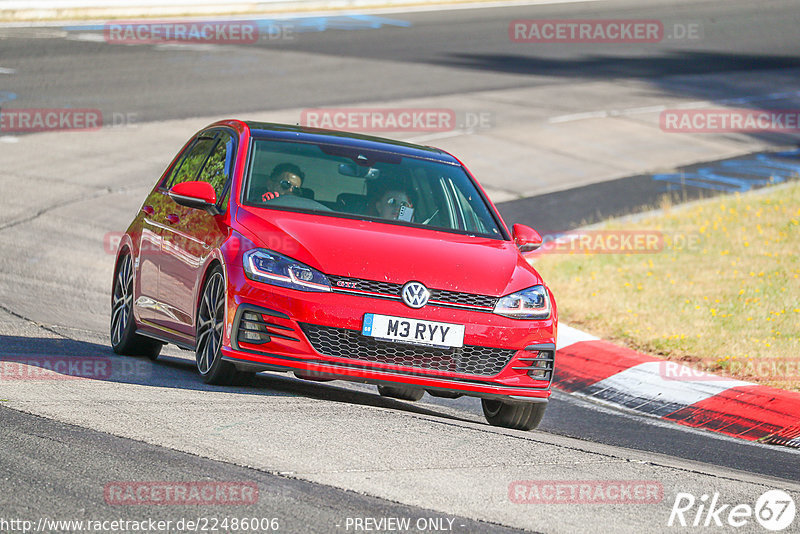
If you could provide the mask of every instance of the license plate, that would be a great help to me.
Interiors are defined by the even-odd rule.
[[[443,347],[462,347],[465,329],[464,325],[446,323],[374,314],[365,314],[362,330],[362,334],[366,336],[393,341],[413,343]]]

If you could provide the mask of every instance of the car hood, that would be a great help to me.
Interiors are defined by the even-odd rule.
[[[326,274],[402,284],[411,280],[419,281],[431,288],[496,296],[501,296],[543,282],[538,274],[522,257],[512,242],[379,222],[257,208],[238,209],[236,217],[245,235],[255,246],[273,250],[316,268]]]

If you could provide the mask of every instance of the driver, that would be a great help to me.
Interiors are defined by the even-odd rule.
[[[413,219],[414,208],[412,194],[400,180],[388,180],[382,183],[378,182],[368,196],[370,198],[368,207],[372,214],[384,219],[395,220],[400,220],[409,222]]]
[[[413,209],[413,205],[408,195],[405,191],[401,190],[390,189],[383,194],[376,202],[376,210],[381,218],[396,220],[400,219],[401,208],[408,208]]]
[[[267,182],[267,187],[268,191],[262,195],[262,201],[269,201],[282,195],[296,195],[298,190],[302,187],[305,175],[297,165],[290,163],[282,163],[275,166],[271,173]]]

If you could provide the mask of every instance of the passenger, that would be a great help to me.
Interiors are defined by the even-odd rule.
[[[305,176],[301,170],[297,165],[290,163],[282,163],[275,166],[267,182],[267,187],[268,191],[262,195],[262,200],[265,201],[271,200],[282,195],[297,194],[297,192],[302,186]]]

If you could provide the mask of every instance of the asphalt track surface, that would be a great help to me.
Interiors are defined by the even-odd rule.
[[[78,520],[106,520],[120,517],[118,505],[113,504],[113,494],[102,490],[118,481],[143,480],[179,481],[184,480],[223,481],[242,481],[257,485],[257,500],[233,507],[223,504],[188,508],[180,518],[169,507],[158,504],[128,507],[123,517],[128,521],[173,521],[173,525],[182,518],[201,524],[201,517],[206,519],[231,517],[277,519],[276,531],[322,533],[345,528],[348,517],[405,517],[413,521],[441,520],[466,533],[499,532],[521,532],[514,529],[439,513],[307,482],[295,480],[204,458],[49,420],[0,407],[4,430],[0,442],[0,477],[5,481],[14,480],[13,491],[5,492],[0,501],[3,517],[31,518],[40,516],[42,511],[49,511],[52,515],[44,518],[45,522],[68,518]],[[179,531],[174,527],[167,531]]]
[[[736,89],[723,87],[676,87],[674,75],[737,72],[752,73],[797,68],[798,12],[795,2],[772,2],[764,5],[741,2],[660,3],[602,2],[547,6],[381,15],[391,20],[374,29],[345,29],[298,33],[295,40],[269,42],[234,50],[177,49],[110,46],[85,36],[92,30],[2,29],[0,67],[14,68],[14,75],[0,75],[0,92],[14,95],[14,107],[98,107],[107,112],[134,112],[141,122],[212,115],[244,115],[248,112],[308,106],[329,106],[484,90],[547,85],[571,85],[609,78],[646,80],[666,91],[695,91],[698,98]],[[296,514],[297,523],[287,523],[287,531],[335,531],[330,527],[347,515],[428,517],[443,514],[305,481],[269,474],[2,408],[0,478],[3,489],[0,507],[6,516],[48,513],[61,518],[92,506],[105,512],[98,488],[110,480],[160,480],[196,478],[257,480],[262,493],[256,512],[262,515],[274,510]],[[766,477],[767,484],[800,481],[800,464],[794,451],[742,442],[615,411],[556,392],[540,429],[544,434],[669,456],[679,463],[685,460]],[[582,18],[658,18],[666,22],[702,21],[705,33],[702,51],[688,43],[674,42],[651,46],[577,47],[544,45],[533,48],[508,47],[507,21],[520,18],[562,18],[578,16]],[[550,198],[526,199],[500,205],[508,219],[563,230],[647,205],[660,193],[648,175],[625,182],[590,185],[588,190],[553,193]],[[368,386],[348,384],[318,385],[285,378],[259,377],[246,388],[257,394],[271,391],[327,399],[356,407],[374,406],[449,420],[453,424],[480,421],[480,410],[471,399],[444,400],[427,397],[417,406],[378,398]],[[102,340],[102,328],[93,329],[95,341],[59,339],[37,329],[49,322],[13,304],[23,296],[8,296],[1,309],[16,322],[28,324],[25,336],[7,330],[0,340],[1,354],[111,354]],[[181,382],[199,381],[183,353],[175,352],[153,365],[154,382],[165,386],[166,374],[179,376]],[[500,526],[458,518],[463,532],[503,531]],[[525,219],[532,204],[540,205],[550,202],[534,222]],[[160,510],[126,510],[126,517],[155,517]],[[72,313],[81,314],[80,303],[72,303]],[[590,197],[589,203],[567,201]],[[15,146],[3,144],[0,153]]]
[[[693,92],[700,97],[736,88],[714,86],[688,87],[677,83],[674,76],[742,71],[757,76],[759,72],[800,66],[796,45],[800,36],[796,3],[790,0],[752,3],[744,1],[617,1],[381,15],[368,22],[380,27],[368,30],[368,24],[328,21],[326,26],[352,28],[294,32],[287,38],[219,49],[199,45],[107,46],[100,31],[72,25],[62,28],[6,28],[0,51],[0,66],[17,70],[13,76],[3,76],[1,90],[16,93],[15,107],[60,106],[98,108],[106,112],[136,112],[141,122],[198,116],[233,116],[261,110],[348,104],[499,89],[549,85],[555,87],[608,79],[644,79],[666,91]],[[508,26],[510,20],[551,18],[654,19],[662,21],[668,34],[675,25],[699,24],[702,29],[702,47],[693,41],[674,39],[652,44],[582,44],[546,43],[531,46],[509,43]],[[548,104],[557,110],[562,104],[555,98]]]

